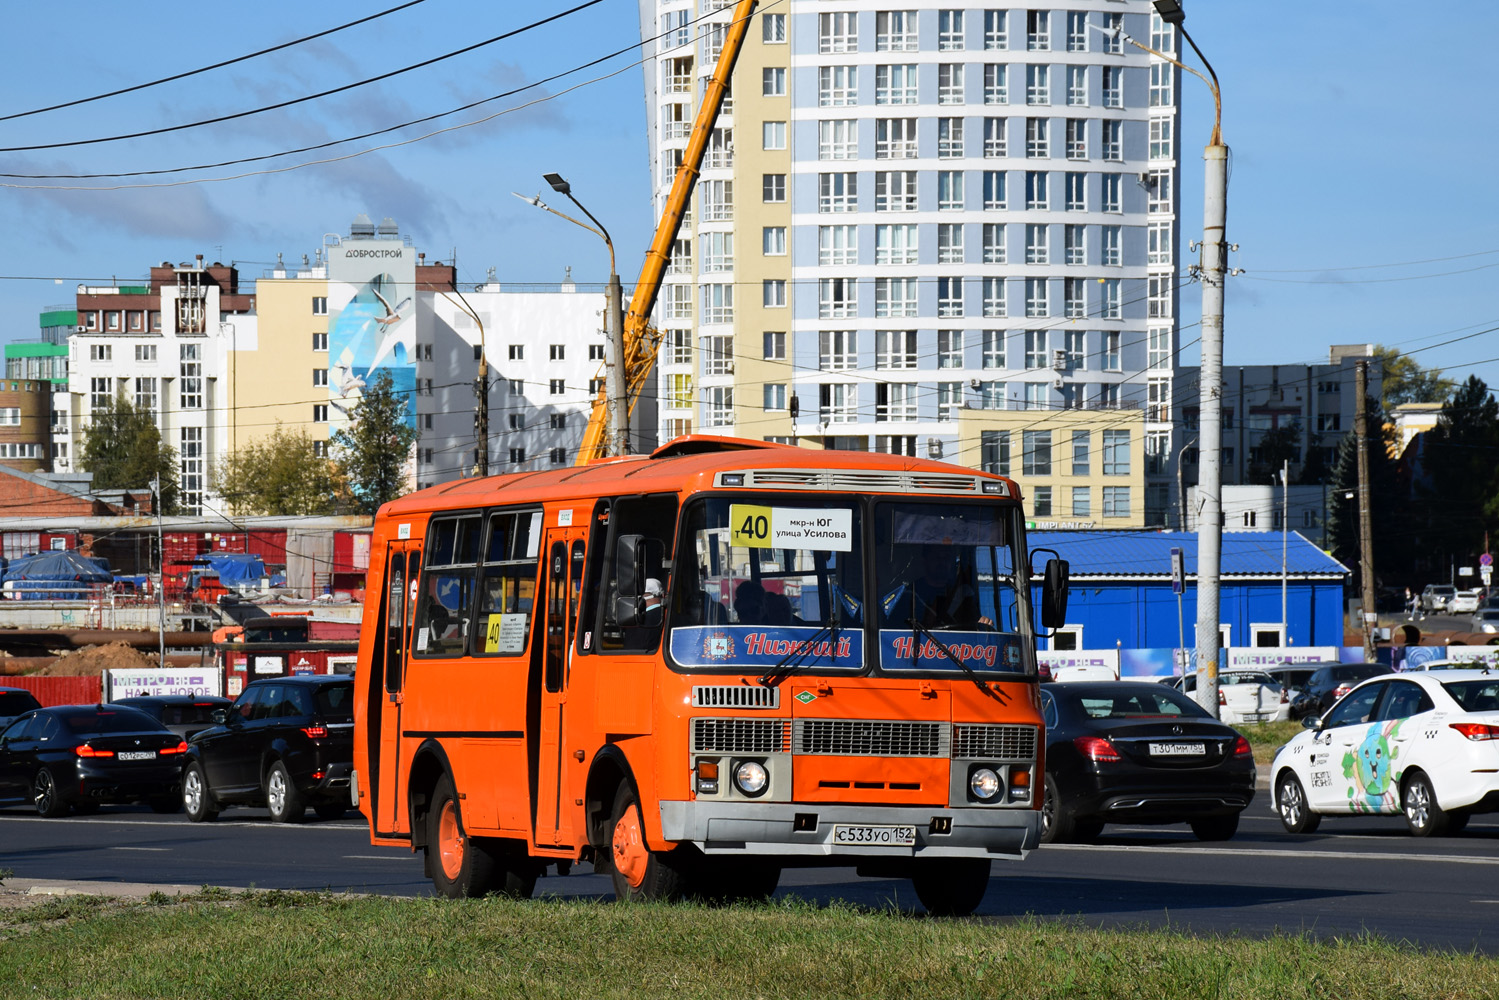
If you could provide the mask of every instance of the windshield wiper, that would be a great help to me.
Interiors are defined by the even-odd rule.
[[[766,687],[773,687],[792,674],[820,640],[828,637],[831,645],[836,643],[841,626],[841,616],[836,611],[829,622],[807,639],[800,642],[769,671],[758,679],[758,683]],[[835,650],[830,650],[830,658],[835,658]]]
[[[945,643],[913,617],[907,620],[916,636],[927,638],[948,658],[967,674],[970,679],[983,691],[987,694],[993,694],[988,686],[966,662],[955,654]],[[913,647],[913,661],[919,656],[919,649]]]

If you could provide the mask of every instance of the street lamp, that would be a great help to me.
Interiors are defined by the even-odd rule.
[[[605,241],[610,257],[610,273],[607,293],[606,324],[612,357],[606,361],[605,390],[609,416],[607,438],[607,452],[615,456],[629,453],[629,411],[625,388],[625,362],[624,323],[621,285],[617,272],[614,246],[606,229],[572,194],[570,184],[559,173],[546,173],[542,177],[555,191],[567,197],[592,222],[591,226],[547,206],[538,198],[518,197],[595,233]]]

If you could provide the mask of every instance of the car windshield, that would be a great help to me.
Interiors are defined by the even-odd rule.
[[[326,721],[335,723],[352,722],[353,688],[352,684],[330,684],[318,688],[316,695],[317,714]]]
[[[1269,675],[1261,672],[1225,672],[1220,675],[1220,686],[1235,685],[1268,685],[1277,686],[1278,682]]]
[[[1089,719],[1125,719],[1175,717],[1209,717],[1207,712],[1192,700],[1169,688],[1163,687],[1158,690],[1138,692],[1132,691],[1110,696],[1081,695],[1072,700]]]
[[[1447,693],[1466,711],[1471,712],[1499,711],[1499,678],[1493,679],[1484,678],[1473,680],[1459,680],[1442,682]]]
[[[21,691],[0,692],[0,715],[5,717],[18,715],[41,706],[36,698],[28,692]]]
[[[86,713],[70,714],[62,717],[69,730],[77,736],[164,730],[165,726],[150,716],[132,708],[115,708]]]

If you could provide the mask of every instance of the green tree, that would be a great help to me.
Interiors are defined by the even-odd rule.
[[[1381,392],[1383,404],[1388,410],[1403,403],[1416,402],[1429,403],[1444,402],[1451,396],[1458,383],[1442,376],[1442,369],[1423,368],[1407,355],[1393,348],[1380,345],[1375,348],[1374,357],[1382,366]]]
[[[1370,397],[1367,401],[1368,410],[1371,531],[1376,557],[1376,573],[1383,582],[1401,582],[1410,571],[1418,542],[1412,510],[1397,462],[1391,456],[1393,429],[1386,426],[1380,402]],[[1359,591],[1360,551],[1357,454],[1357,435],[1351,428],[1340,440],[1327,490],[1329,546],[1333,556],[1354,572],[1351,581],[1354,594]]]
[[[279,423],[273,433],[232,453],[214,470],[213,485],[235,513],[254,515],[326,515],[353,507],[345,475],[331,459],[317,453],[314,440],[304,431],[287,431]]]
[[[1485,532],[1492,532],[1499,523],[1499,469],[1499,406],[1483,380],[1471,375],[1445,403],[1436,428],[1426,433],[1422,455],[1422,505],[1429,526],[1426,553],[1444,561],[1448,558],[1462,560],[1481,551]]]
[[[1252,449],[1250,466],[1247,471],[1250,483],[1262,485],[1277,485],[1283,464],[1288,460],[1294,464],[1299,461],[1301,430],[1299,422],[1294,422],[1265,431],[1261,436],[1258,444]]]
[[[80,460],[81,467],[93,474],[92,486],[96,489],[147,489],[154,476],[160,476],[162,512],[169,514],[176,513],[178,504],[178,466],[176,450],[165,443],[151,411],[136,408],[126,396],[120,395],[93,413],[84,431]]]
[[[407,478],[404,472],[409,452],[417,437],[417,431],[405,421],[409,401],[394,390],[389,372],[382,372],[365,386],[360,400],[350,413],[351,423],[349,430],[335,433],[334,442],[340,451],[337,463],[348,482],[358,508],[365,513],[374,513],[382,505],[406,492]]]

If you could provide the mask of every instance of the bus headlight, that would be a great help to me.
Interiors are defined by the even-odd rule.
[[[740,792],[750,797],[757,797],[765,792],[768,786],[768,771],[760,762],[750,760],[738,763],[734,769],[733,778],[734,783]]]
[[[976,767],[970,772],[969,781],[970,793],[979,801],[993,801],[1002,789],[1002,783],[997,773],[989,767]]]

